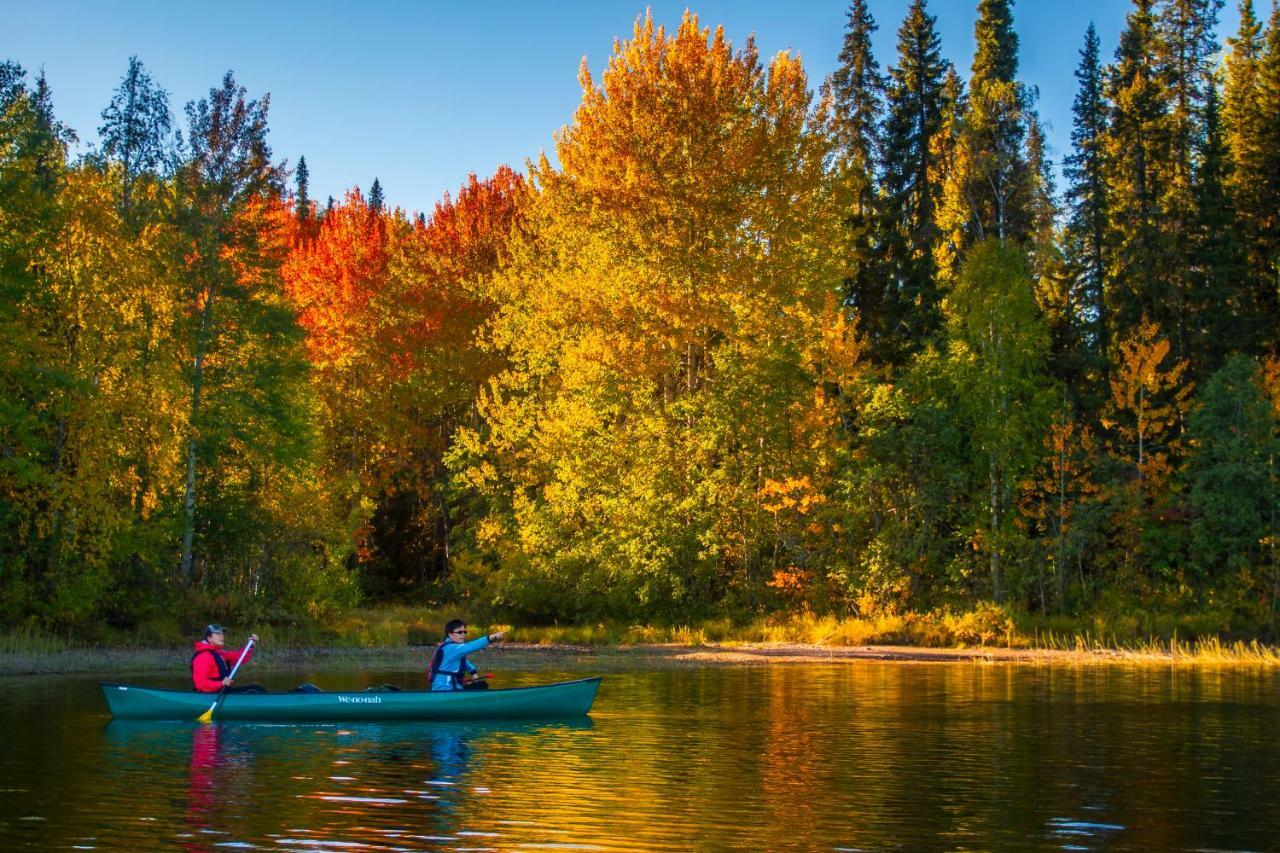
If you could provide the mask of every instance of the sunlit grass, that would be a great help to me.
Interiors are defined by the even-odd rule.
[[[970,610],[893,613],[843,618],[804,611],[740,621],[722,617],[673,625],[602,621],[565,625],[511,625],[484,619],[471,619],[472,637],[504,628],[513,643],[547,647],[728,646],[755,644],[788,644],[825,647],[894,646],[945,648],[1025,649],[1071,655],[1077,660],[1173,663],[1280,665],[1280,648],[1254,640],[1225,639],[1220,633],[1183,634],[1175,617],[1107,616],[1032,618],[992,604],[981,604]],[[260,635],[263,648],[291,652],[290,658],[322,652],[331,657],[378,649],[390,650],[433,645],[442,638],[445,620],[468,616],[463,608],[421,608],[408,605],[358,609],[307,623],[229,625],[228,644],[238,646],[251,631]],[[69,671],[55,661],[72,662],[76,656],[132,653],[141,661],[148,653],[185,655],[195,637],[172,622],[140,624],[134,631],[74,640],[28,627],[0,633],[0,655],[6,659],[3,671]],[[1157,625],[1174,627],[1163,637],[1142,630]],[[1194,630],[1213,627],[1208,619],[1198,617],[1190,623]]]
[[[1061,635],[1050,632],[1037,637],[1031,647],[1039,649],[1097,655],[1104,654],[1135,662],[1146,660],[1171,661],[1179,663],[1280,665],[1280,648],[1252,640],[1225,641],[1215,635],[1192,640],[1181,640],[1175,635],[1168,640],[1153,638],[1137,641],[1087,634]]]

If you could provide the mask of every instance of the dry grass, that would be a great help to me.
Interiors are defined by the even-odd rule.
[[[1134,642],[1088,634],[1058,635],[1051,632],[1036,638],[1031,648],[1093,654],[1110,651],[1116,658],[1134,662],[1147,661],[1228,665],[1238,664],[1280,666],[1280,647],[1264,644],[1256,640],[1242,641],[1225,641],[1215,636],[1183,641],[1175,635],[1167,641],[1157,638]]]
[[[752,644],[783,644],[823,648],[878,646],[942,649],[1013,649],[1073,654],[1078,660],[1225,665],[1280,665],[1280,648],[1252,641],[1225,641],[1213,634],[1193,640],[1151,638],[1139,641],[1132,632],[1073,630],[1069,620],[1055,620],[1054,630],[1021,629],[1006,610],[987,604],[964,612],[939,611],[840,618],[804,612],[741,623],[722,618],[680,625],[639,625],[615,622],[544,626],[514,626],[472,620],[473,635],[506,628],[515,643],[546,647],[626,648],[640,646],[731,647]],[[411,647],[438,643],[444,622],[458,613],[458,609],[426,610],[410,606],[358,610],[308,626],[237,626],[233,631],[243,635],[255,630],[280,662],[317,657],[338,666],[343,656],[366,657],[372,649],[397,658]],[[105,666],[110,670],[158,664],[175,655],[185,660],[192,638],[184,635],[154,636],[155,630],[103,641],[78,643],[28,627],[0,634],[0,673],[90,671]],[[1095,619],[1098,628],[1116,627]],[[234,646],[242,637],[231,637]]]

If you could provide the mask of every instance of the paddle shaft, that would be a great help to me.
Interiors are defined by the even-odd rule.
[[[254,640],[250,639],[242,651],[231,671],[228,677],[230,679],[234,679],[235,675],[248,652],[254,644]],[[226,685],[223,686],[223,692],[226,688]]]
[[[224,683],[213,703],[208,710],[199,719],[206,722],[212,719],[212,715],[223,697],[225,696],[228,685]],[[233,680],[238,669],[254,643],[251,638],[245,646],[227,678],[227,680]]]

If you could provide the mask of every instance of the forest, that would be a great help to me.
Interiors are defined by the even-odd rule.
[[[1090,27],[1081,38],[1069,151],[1053,164],[1033,85],[1020,78],[1013,0],[979,0],[971,69],[948,64],[926,0],[914,0],[898,27],[896,55],[877,61],[869,0],[851,0],[836,73],[814,81],[790,52],[764,57],[689,13],[670,31],[642,14],[596,78],[583,60],[580,103],[546,155],[469,180],[423,214],[390,208],[378,183],[324,201],[310,197],[306,159],[279,160],[269,144],[269,94],[248,92],[231,73],[178,113],[139,57],[129,58],[90,148],[73,156],[78,134],[59,120],[46,76],[0,63],[0,627],[136,626],[177,612],[301,621],[369,603],[455,604],[527,623],[756,617],[801,612],[849,617],[990,606],[1039,615],[1140,611],[1213,614],[1221,626],[1275,637],[1280,579],[1280,11],[1239,0],[1239,31],[1218,43],[1219,0],[1132,0],[1113,54]]]

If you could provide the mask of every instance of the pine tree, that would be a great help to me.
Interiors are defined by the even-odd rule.
[[[101,114],[103,123],[99,128],[103,155],[118,161],[121,169],[121,189],[120,208],[126,219],[131,217],[134,184],[146,174],[164,175],[172,163],[172,122],[167,91],[155,85],[139,59],[132,55],[125,75],[111,100]]]
[[[927,14],[925,0],[913,0],[898,33],[898,62],[890,69],[881,163],[884,223],[880,229],[877,264],[885,288],[880,316],[865,328],[874,358],[898,364],[936,333],[941,326],[940,295],[932,250],[938,237],[937,214],[940,192],[935,176],[936,158],[933,141],[941,130],[945,106],[944,79],[948,66],[941,57],[935,17]]]
[[[371,213],[376,216],[382,211],[384,203],[383,191],[379,180],[375,178],[371,186],[369,193],[368,206]]]
[[[849,273],[844,282],[846,297],[865,326],[876,326],[883,296],[883,281],[875,263],[873,253],[879,215],[875,178],[880,146],[880,126],[884,102],[884,80],[871,50],[871,37],[877,28],[868,8],[867,0],[852,0],[839,65],[826,85],[833,109],[832,122],[840,179],[847,189],[850,207],[845,218],[849,241]]]
[[[311,202],[309,196],[309,171],[306,163],[305,156],[300,156],[295,176],[296,185],[295,200],[295,214],[299,220],[308,220],[311,215]]]
[[[1100,41],[1092,21],[1085,35],[1085,43],[1075,75],[1079,86],[1073,104],[1072,153],[1065,158],[1064,171],[1068,181],[1067,196],[1068,218],[1066,237],[1073,281],[1075,313],[1083,327],[1078,337],[1086,349],[1086,359],[1098,372],[1105,388],[1109,348],[1106,292],[1107,266],[1108,195],[1103,159],[1107,120],[1099,51]]]

